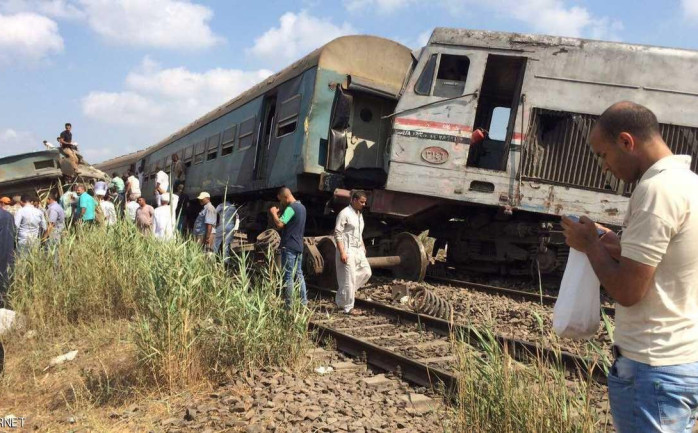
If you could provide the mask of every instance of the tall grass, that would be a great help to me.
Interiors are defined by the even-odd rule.
[[[233,269],[227,269],[218,258],[202,251],[198,244],[182,239],[164,242],[139,234],[132,224],[121,222],[115,226],[83,228],[64,237],[54,253],[39,247],[18,259],[10,292],[11,307],[27,316],[29,326],[44,333],[77,323],[98,326],[104,320],[127,319],[131,325],[130,337],[137,348],[142,369],[170,389],[189,383],[223,374],[231,367],[249,370],[267,365],[288,365],[298,359],[306,344],[307,314],[297,307],[287,312],[277,295],[280,284],[279,274],[268,264],[255,264],[254,273],[248,256],[237,257],[233,262]]]
[[[522,433],[529,432],[598,432],[604,429],[599,414],[591,403],[590,393],[592,385],[588,377],[569,378],[562,367],[538,360],[531,365],[520,364],[497,343],[492,333],[485,331],[479,335],[477,343],[479,350],[474,350],[463,336],[453,339],[458,363],[458,395],[454,413],[457,432],[475,432]]]

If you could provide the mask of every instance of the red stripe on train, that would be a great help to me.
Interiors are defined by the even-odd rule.
[[[471,126],[456,124],[439,122],[408,118],[396,118],[395,123],[401,125],[423,127],[435,129],[441,129],[451,131],[460,131],[471,132],[472,130]],[[514,133],[512,138],[515,140],[520,140],[523,138],[521,133]]]
[[[406,118],[396,118],[394,123],[401,125],[422,127],[436,129],[440,129],[450,131],[460,131],[469,132],[473,129],[471,127],[464,125],[431,121],[427,121],[418,119]]]

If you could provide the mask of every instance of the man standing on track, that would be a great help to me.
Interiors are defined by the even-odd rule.
[[[274,206],[268,210],[276,228],[281,231],[281,263],[283,271],[284,291],[286,308],[290,308],[293,299],[294,281],[299,285],[302,306],[306,306],[308,301],[305,281],[302,270],[302,255],[304,247],[303,240],[306,217],[306,210],[300,201],[296,200],[288,187],[281,187],[277,194],[277,198],[284,209],[283,214],[279,215],[279,208]]]
[[[363,286],[371,278],[371,270],[366,257],[366,252],[362,234],[365,226],[362,213],[367,201],[367,195],[361,191],[354,191],[351,197],[351,203],[338,214],[334,234],[337,246],[336,257],[336,267],[338,283],[338,290],[336,296],[336,305],[346,314],[356,314],[354,307],[354,302],[356,290]]]
[[[613,250],[599,240],[594,222],[583,216],[578,223],[563,217],[563,228],[569,246],[587,254],[595,273],[608,294],[616,301],[614,363],[608,376],[609,399],[615,427],[619,433],[642,432],[691,432],[698,412],[698,256],[696,250],[698,236],[698,176],[690,170],[691,156],[673,154],[662,138],[656,116],[647,108],[631,102],[620,102],[607,109],[597,121],[590,134],[590,143],[593,151],[602,162],[604,171],[608,170],[627,184],[638,183],[630,199],[622,238],[616,242],[616,250],[620,247],[619,261],[613,260]]]

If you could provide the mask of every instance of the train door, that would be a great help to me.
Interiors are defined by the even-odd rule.
[[[382,168],[385,151],[385,145],[390,133],[390,119],[383,118],[392,113],[396,102],[364,93],[357,93],[354,97],[351,113],[351,133],[345,154],[344,163],[346,169],[365,169]]]
[[[263,115],[259,126],[260,130],[258,136],[254,167],[253,171],[255,180],[259,180],[264,178],[266,173],[266,168],[268,161],[269,152],[273,135],[274,126],[276,111],[276,95],[266,96],[263,106]]]
[[[389,96],[384,96],[376,91],[353,88],[350,83],[349,91],[338,88],[333,106],[328,137],[328,157],[326,167],[329,171],[343,171],[346,187],[367,188],[381,186],[385,183],[387,175],[386,171],[387,145],[391,130],[391,120],[387,117],[395,110],[396,100]]]
[[[345,92],[340,86],[337,86],[332,108],[330,122],[328,137],[328,152],[326,164],[327,171],[339,171],[344,168],[346,152],[348,147],[348,137],[350,129],[351,113],[353,101],[353,97]]]
[[[471,145],[466,166],[501,171],[506,171],[509,149],[514,137],[515,123],[521,95],[526,63],[526,58],[520,57],[497,55],[489,55],[487,61],[477,107],[473,129],[482,128],[490,132],[485,140],[477,144]]]

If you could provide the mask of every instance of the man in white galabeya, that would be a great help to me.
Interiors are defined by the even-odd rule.
[[[590,135],[591,148],[606,169],[628,184],[638,182],[630,200],[625,222],[625,229],[620,240],[610,231],[599,240],[594,222],[583,216],[578,223],[563,217],[563,228],[569,246],[586,253],[602,285],[617,304],[614,350],[616,358],[608,377],[609,398],[615,427],[619,433],[644,432],[692,432],[698,408],[698,238],[698,176],[690,170],[691,156],[673,155],[660,134],[657,118],[649,109],[631,102],[619,102],[607,109],[598,120]],[[615,246],[608,238],[615,239]]]
[[[363,231],[365,227],[362,211],[366,205],[367,197],[363,191],[356,191],[352,193],[350,205],[343,209],[337,216],[334,234],[337,247],[335,262],[338,282],[338,289],[336,295],[336,303],[339,309],[348,314],[358,314],[354,308],[356,290],[360,288],[371,278],[371,269],[366,258],[366,252],[363,240]]]

